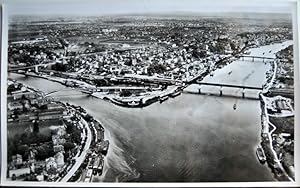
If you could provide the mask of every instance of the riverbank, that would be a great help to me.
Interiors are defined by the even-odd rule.
[[[120,85],[119,89],[115,86],[99,87],[81,80],[80,76],[74,77],[74,75],[64,74],[65,79],[61,76],[57,76],[57,74],[60,75],[60,73],[56,71],[51,72],[47,70],[38,72],[19,72],[16,74],[21,74],[26,76],[30,76],[40,78],[59,83],[63,85],[71,88],[75,88],[79,89],[83,93],[88,94],[97,98],[109,101],[116,105],[131,108],[140,108],[148,106],[156,102],[160,102],[161,103],[171,98],[177,97],[187,87],[195,80],[202,80],[206,76],[212,73],[214,70],[219,69],[226,65],[230,63],[246,51],[251,46],[247,46],[239,51],[233,54],[226,55],[217,61],[210,67],[203,67],[206,68],[199,73],[199,74],[185,82],[179,82],[176,84],[174,79],[173,81],[174,83],[163,88],[145,88],[145,91],[139,94],[131,96],[121,96],[121,91],[134,91],[135,89],[129,86],[124,89]],[[152,79],[149,77],[150,81]],[[110,93],[113,91],[113,94]]]
[[[272,135],[275,130],[276,130],[276,126],[275,126],[270,122],[269,117],[267,106],[268,100],[267,102],[267,97],[265,97],[261,92],[260,97],[261,107],[262,111],[261,118],[261,123],[262,127],[261,134],[261,145],[263,149],[266,156],[266,160],[268,165],[271,169],[274,174],[276,179],[280,181],[294,181],[294,179],[289,176],[289,175],[283,166],[282,167],[281,161],[278,157],[278,156],[273,146],[272,140],[273,141]]]
[[[32,72],[27,73],[15,73],[18,74],[39,78],[45,79],[51,81],[56,82],[68,87],[75,89],[79,89],[81,92],[103,100],[109,101],[116,105],[131,108],[139,108],[148,106],[156,102],[163,102],[169,98],[173,98],[179,95],[182,90],[183,86],[181,85],[175,85],[167,86],[163,90],[162,88],[152,89],[152,91],[145,91],[143,95],[138,96],[122,97],[118,94],[110,94],[109,91],[110,89],[115,90],[118,86],[106,87],[97,87],[93,85],[76,79],[64,78],[53,76],[48,75],[44,73],[39,73],[39,74]],[[123,90],[135,90],[135,87],[127,87]],[[123,87],[118,87],[121,88],[116,90],[122,91]],[[147,90],[150,88],[145,88]]]
[[[291,103],[293,99],[286,98],[279,95],[278,94],[274,96],[271,89],[278,84],[277,78],[279,73],[279,67],[278,63],[282,63],[280,59],[276,59],[271,63],[271,67],[267,74],[267,78],[262,91],[259,96],[261,104],[261,123],[262,127],[261,134],[261,144],[263,149],[266,156],[266,160],[276,179],[280,181],[295,181],[294,163],[294,159],[293,155],[291,156],[290,152],[283,148],[288,148],[292,147],[293,141],[294,125],[292,125],[292,129],[289,130],[288,126],[289,122],[283,128],[282,125],[278,125],[283,123],[282,121],[288,121],[287,119],[278,121],[276,123],[276,118],[285,118],[294,116],[294,111]],[[285,49],[284,47],[273,54],[276,54]],[[283,88],[287,85],[282,84]],[[273,122],[269,120],[272,118]],[[278,130],[278,126],[279,126],[280,130]]]
[[[85,156],[81,158],[79,164],[71,176],[62,180],[70,182],[81,181],[86,182],[86,181],[90,182],[93,176],[101,176],[104,169],[104,159],[108,152],[109,146],[109,141],[104,139],[104,129],[102,125],[93,117],[86,112],[86,110],[79,106],[72,105],[68,103],[65,104],[69,107],[73,109],[82,117],[81,121],[82,120],[89,131],[84,137],[85,141],[89,141],[89,147],[82,148],[81,152],[85,152]],[[78,161],[76,158],[76,162]],[[86,175],[89,174],[89,176]],[[90,171],[92,172],[87,172]]]

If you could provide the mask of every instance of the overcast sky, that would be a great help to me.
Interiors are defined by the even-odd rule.
[[[259,12],[282,13],[291,13],[291,3],[295,0],[0,0],[1,1],[6,2],[7,9],[10,14],[24,14],[29,15],[33,14],[50,15],[97,15],[132,14],[155,13],[166,13],[187,12],[196,13],[219,12]]]

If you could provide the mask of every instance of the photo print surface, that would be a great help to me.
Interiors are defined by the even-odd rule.
[[[266,3],[224,2],[164,0],[143,1],[129,0],[78,1],[36,0],[25,1],[13,0],[7,5],[8,15],[7,79],[3,82],[7,87],[7,116],[5,133],[7,141],[3,169],[5,181],[59,182],[250,182],[295,181],[294,148],[294,76],[292,10],[288,3],[274,3],[273,7]]]

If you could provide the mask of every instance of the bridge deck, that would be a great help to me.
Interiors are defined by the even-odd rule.
[[[275,58],[269,57],[257,56],[243,55],[238,56],[241,57],[246,57],[260,59],[277,59]]]
[[[249,89],[257,90],[261,90],[263,89],[262,87],[246,86],[238,85],[228,84],[216,83],[200,82],[196,82],[196,84],[203,85],[215,86],[226,87],[236,88]]]

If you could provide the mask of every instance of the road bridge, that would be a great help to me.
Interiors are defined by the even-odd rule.
[[[245,61],[246,58],[250,59],[248,58],[252,59],[252,63],[253,62],[256,60],[262,60],[262,62],[265,62],[265,60],[275,60],[276,58],[262,56],[258,56],[244,55],[239,55],[241,56],[237,56],[243,61]]]
[[[219,92],[219,96],[223,96],[223,88],[235,88],[242,89],[242,98],[245,98],[245,91],[246,89],[251,90],[255,90],[262,91],[263,89],[262,87],[248,86],[243,85],[227,84],[217,83],[201,82],[196,81],[194,84],[197,84],[201,86],[202,85],[211,86],[215,86],[220,88]],[[200,95],[201,93],[201,87],[199,87],[198,92]]]
[[[44,96],[48,96],[53,94],[55,93],[68,91],[72,91],[76,90],[74,91],[79,91],[86,94],[91,94],[94,92],[92,91],[86,90],[74,88],[65,88],[67,89],[55,90],[44,94]],[[71,94],[74,95],[79,95],[77,94]],[[67,97],[67,94],[63,94],[66,95]],[[63,96],[62,94],[61,96]]]
[[[30,69],[33,69],[33,71],[38,73],[39,72],[39,68],[42,67],[46,68],[48,65],[52,65],[56,63],[57,62],[52,62],[50,63],[40,64],[28,66],[18,67],[8,67],[8,72],[16,72],[20,70],[27,71]]]

